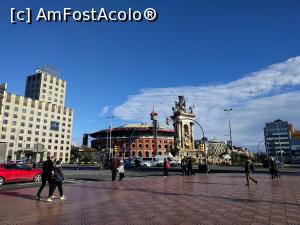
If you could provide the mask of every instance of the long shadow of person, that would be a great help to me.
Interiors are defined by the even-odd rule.
[[[17,192],[10,192],[12,191],[8,192],[1,192],[0,190],[0,195],[10,196],[13,197],[17,197],[30,200],[35,200],[34,196],[28,194],[24,194]]]

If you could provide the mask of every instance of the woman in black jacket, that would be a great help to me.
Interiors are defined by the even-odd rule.
[[[62,182],[64,181],[64,176],[62,171],[61,162],[62,161],[57,161],[54,170],[53,181],[51,193],[50,197],[46,200],[50,202],[52,201],[52,197],[54,192],[56,188],[57,186],[60,194],[60,199],[63,200],[65,199],[63,192]]]

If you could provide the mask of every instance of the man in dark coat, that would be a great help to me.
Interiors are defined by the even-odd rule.
[[[47,182],[48,180],[49,190],[48,198],[51,197],[52,181],[53,174],[54,172],[54,168],[53,163],[49,155],[47,158],[47,161],[43,162],[42,167],[42,183],[37,193],[37,200],[41,200],[40,197],[40,195],[42,191],[46,184],[46,180]]]
[[[191,157],[188,157],[187,160],[187,173],[188,177],[190,175],[192,175],[192,170],[193,166]]]
[[[112,181],[115,181],[119,165],[120,165],[119,161],[115,158],[114,158],[111,163],[112,178]]]
[[[258,181],[251,177],[251,172],[252,174],[253,168],[254,168],[251,160],[250,159],[246,159],[245,168],[246,179],[247,181],[246,185],[249,185],[249,180],[251,180],[255,183],[256,183],[257,185]]]
[[[182,176],[186,176],[187,174],[187,159],[185,155],[184,157],[181,161],[182,175]]]

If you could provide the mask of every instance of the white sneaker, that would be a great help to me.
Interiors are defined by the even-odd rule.
[[[51,197],[47,199],[47,202],[52,202],[53,201]]]
[[[53,199],[58,197],[54,195],[51,197]]]
[[[66,199],[65,195],[64,195],[60,197],[60,200],[65,200]]]

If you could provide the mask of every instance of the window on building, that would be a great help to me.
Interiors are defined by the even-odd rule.
[[[14,147],[14,143],[9,143],[9,147]]]
[[[11,133],[13,133],[17,130],[14,128],[13,128],[11,129]]]
[[[3,120],[3,124],[8,124],[8,120]]]
[[[1,139],[6,139],[6,135],[1,135]]]
[[[18,107],[14,107],[14,111],[17,112],[18,112]]]
[[[22,148],[22,143],[18,143],[18,147],[21,148]]]
[[[149,157],[149,152],[147,150],[145,153],[146,158],[147,157]]]
[[[138,154],[139,157],[142,157],[142,151],[139,151]]]
[[[26,148],[28,149],[32,146],[30,144],[26,144]]]
[[[12,125],[16,126],[17,125],[17,121],[12,121]]]
[[[10,108],[10,106],[6,105],[5,108],[7,110],[11,109]]]
[[[31,141],[31,137],[27,137],[27,141]]]
[[[4,117],[9,117],[9,113],[5,112],[4,115]]]

